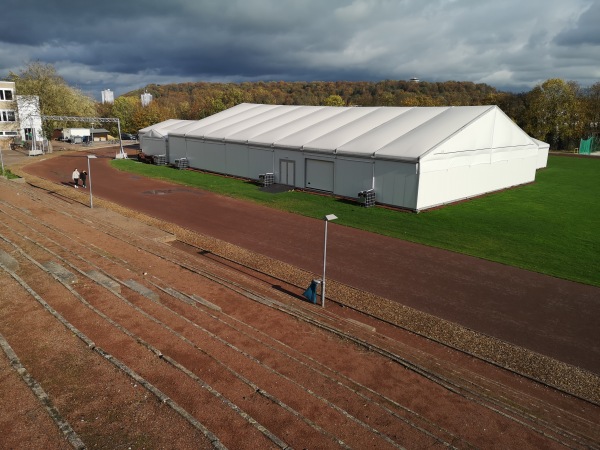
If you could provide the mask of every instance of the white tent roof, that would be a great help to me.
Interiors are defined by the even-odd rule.
[[[239,115],[243,113],[247,110],[251,110],[259,106],[263,106],[265,105],[260,105],[244,103],[232,108],[220,112],[198,121],[189,121],[192,122],[182,127],[179,127],[170,134],[175,135],[184,136],[188,135],[193,136],[196,131],[214,123],[220,122],[230,117]]]
[[[268,105],[244,103],[199,121],[166,121],[140,131],[147,132],[154,128],[163,135],[241,143],[258,146],[279,147],[322,153],[412,161],[417,161],[432,153],[450,153],[483,149],[536,147],[540,145],[535,142],[496,106],[424,107],[335,107]]]
[[[166,139],[166,134],[161,133],[161,129],[151,129],[143,133],[142,137],[145,139],[151,138],[154,139]]]
[[[150,131],[151,130],[155,130],[159,131],[165,128],[178,125],[179,124],[184,121],[180,119],[168,119],[168,120],[149,126],[139,130],[138,133],[140,134],[144,134]]]
[[[549,149],[550,145],[547,143],[534,138],[531,139],[537,144],[539,148],[548,149]]]

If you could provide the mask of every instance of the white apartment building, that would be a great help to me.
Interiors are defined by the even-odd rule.
[[[19,135],[19,125],[17,111],[15,83],[13,82],[0,81],[0,145],[7,146],[3,144],[10,142],[10,140]]]
[[[17,95],[16,90],[15,83],[7,81],[0,81],[0,145],[3,148],[9,148],[11,143],[19,139],[24,142],[30,141],[29,148],[34,149],[41,148],[43,139],[42,124],[39,102],[39,97],[31,95]]]

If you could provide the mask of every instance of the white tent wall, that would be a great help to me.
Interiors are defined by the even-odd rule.
[[[549,144],[534,138],[533,141],[537,144],[538,148],[537,167],[538,169],[547,167],[547,163],[549,150]]]
[[[273,147],[273,159],[274,163],[272,172],[274,173],[276,182],[281,183],[290,184],[301,189],[305,187],[306,173],[306,164],[305,159],[311,157],[298,150],[292,150]],[[290,182],[288,174],[281,174],[282,161],[285,161],[287,166],[293,163],[293,183]],[[319,159],[320,155],[314,158],[315,159]]]
[[[258,147],[248,147],[248,163],[244,177],[251,179],[258,179],[260,174],[271,173],[275,173],[274,162],[274,152],[272,148]]]
[[[184,136],[180,136],[170,135],[168,139],[169,141],[169,158],[168,163],[173,164],[177,159],[187,158],[187,147],[188,143]]]
[[[334,179],[335,183],[334,192],[338,195],[356,198],[359,192],[373,188],[374,160],[361,159],[355,158],[348,158],[336,157],[334,164]]]
[[[162,122],[151,127],[147,127],[139,131],[138,135],[140,148],[143,152],[149,155],[167,155],[167,161],[170,162],[169,157],[170,149],[168,137],[170,132],[177,129],[197,123],[198,121],[169,119],[169,120]]]
[[[412,210],[417,210],[417,195],[418,185],[417,164],[407,162],[380,160],[374,160],[375,180],[375,191],[377,201],[384,204],[393,205]]]
[[[140,146],[143,150],[143,152],[149,155],[165,155],[167,152],[167,143],[166,139],[146,137],[143,137],[140,141]]]
[[[549,151],[549,146],[547,143],[546,146],[540,146],[538,150],[538,154],[536,168],[540,169],[541,168],[545,168],[547,167],[547,163]]]
[[[227,170],[225,144],[224,142],[206,141],[198,139],[187,139],[187,157],[190,167],[196,168],[219,173],[228,174]]]
[[[225,173],[236,176],[249,178],[258,178],[258,174],[253,174],[253,176],[249,177],[249,150],[248,146],[234,143],[225,143]]]
[[[534,181],[538,158],[538,145],[518,127],[498,108],[494,107],[466,125],[422,156],[420,162],[419,190],[416,210],[421,210]]]
[[[416,209],[420,210],[483,194],[534,181],[537,159],[537,148],[531,145],[521,148],[485,149],[476,151],[455,153],[438,154],[422,161],[420,165],[419,187],[418,200]]]
[[[169,140],[170,160],[171,164],[176,159],[187,158],[190,166],[195,168],[257,180],[260,174],[274,173],[273,148],[267,148],[253,147],[241,144],[200,139],[191,139],[177,135],[170,135]]]

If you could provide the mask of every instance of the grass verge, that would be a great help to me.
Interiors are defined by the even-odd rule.
[[[13,173],[12,173],[10,169],[5,169],[4,171],[0,170],[0,176],[6,177],[8,179],[15,179],[20,178],[19,176]]]
[[[144,164],[131,160],[112,160],[112,166],[118,169],[181,184],[256,203],[301,215],[321,219],[325,214],[334,213],[339,217],[336,223],[392,237],[446,249],[574,281],[600,286],[600,158],[573,158],[549,156],[548,168],[538,171],[535,183],[483,196],[472,200],[417,214],[379,207],[363,208],[353,201],[296,191],[274,194],[263,192],[252,182],[216,175]]]

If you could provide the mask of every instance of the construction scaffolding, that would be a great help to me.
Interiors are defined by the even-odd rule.
[[[97,123],[117,123],[120,149],[120,153],[115,156],[116,159],[126,159],[128,155],[124,152],[121,137],[120,119],[116,118],[88,117],[66,116],[41,115],[42,120],[51,120],[55,121],[68,122],[72,121],[76,122]]]

